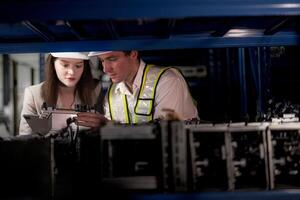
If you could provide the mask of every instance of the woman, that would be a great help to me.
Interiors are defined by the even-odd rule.
[[[91,72],[88,60],[89,58],[84,53],[74,52],[65,52],[63,53],[50,53],[46,62],[45,77],[45,81],[39,84],[27,87],[24,93],[24,98],[19,130],[19,134],[22,135],[31,134],[32,131],[25,119],[24,115],[36,114],[40,115],[44,101],[49,106],[55,106],[56,108],[69,109],[74,109],[76,104],[87,105],[95,105],[100,92],[100,87],[94,81]]]

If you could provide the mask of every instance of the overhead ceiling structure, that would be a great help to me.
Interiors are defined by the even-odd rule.
[[[45,0],[41,1],[35,0],[6,0],[0,4],[0,53],[34,53],[56,51],[128,50],[130,49],[145,50],[168,49],[203,48],[261,46],[300,45],[300,0],[164,0],[71,0]]]

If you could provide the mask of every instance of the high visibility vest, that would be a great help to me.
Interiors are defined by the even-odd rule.
[[[142,80],[141,84],[136,103],[135,102],[134,113],[130,113],[129,111],[127,98],[125,94],[120,95],[115,93],[116,88],[116,84],[111,84],[108,93],[108,99],[109,109],[111,120],[117,121],[123,123],[133,123],[133,124],[153,121],[153,106],[155,99],[155,95],[158,82],[162,74],[169,68],[167,67],[163,68],[151,65],[146,65],[143,72]]]

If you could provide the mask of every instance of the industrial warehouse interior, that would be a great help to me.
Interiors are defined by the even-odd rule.
[[[250,1],[232,0],[206,0],[200,1],[186,0],[142,1],[134,0],[120,1],[114,0],[107,2],[99,0],[71,1],[48,0],[41,2],[30,0],[24,2],[14,1],[1,2],[0,11],[0,135],[0,199],[48,199],[89,198],[150,200],[188,198],[213,200],[238,199],[279,200],[300,198],[300,74],[300,0],[280,0]],[[184,77],[198,113],[198,118],[185,120],[175,115],[168,118],[152,120],[146,123],[122,123],[112,120],[95,129],[88,129],[75,123],[75,117],[84,112],[95,112],[84,104],[68,110],[53,106],[43,107],[43,115],[36,113],[26,118],[32,129],[32,134],[20,135],[20,122],[22,115],[25,88],[45,81],[47,57],[54,52],[76,52],[129,51],[137,51],[144,62],[155,66],[176,68]],[[97,56],[88,59],[93,78],[101,88],[101,94],[109,99],[112,81]],[[63,124],[63,128],[56,128],[58,124]],[[157,91],[155,85],[153,95]]]

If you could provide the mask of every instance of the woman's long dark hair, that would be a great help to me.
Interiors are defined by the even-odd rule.
[[[45,73],[45,80],[43,85],[42,86],[42,96],[44,99],[47,105],[56,105],[58,97],[58,87],[60,83],[60,82],[56,74],[54,63],[57,58],[52,56],[50,53],[46,60]],[[97,95],[95,91],[96,86],[92,76],[90,66],[88,60],[84,60],[84,70],[80,79],[76,86],[76,92],[77,92],[82,104],[85,105],[94,105],[96,102]]]

